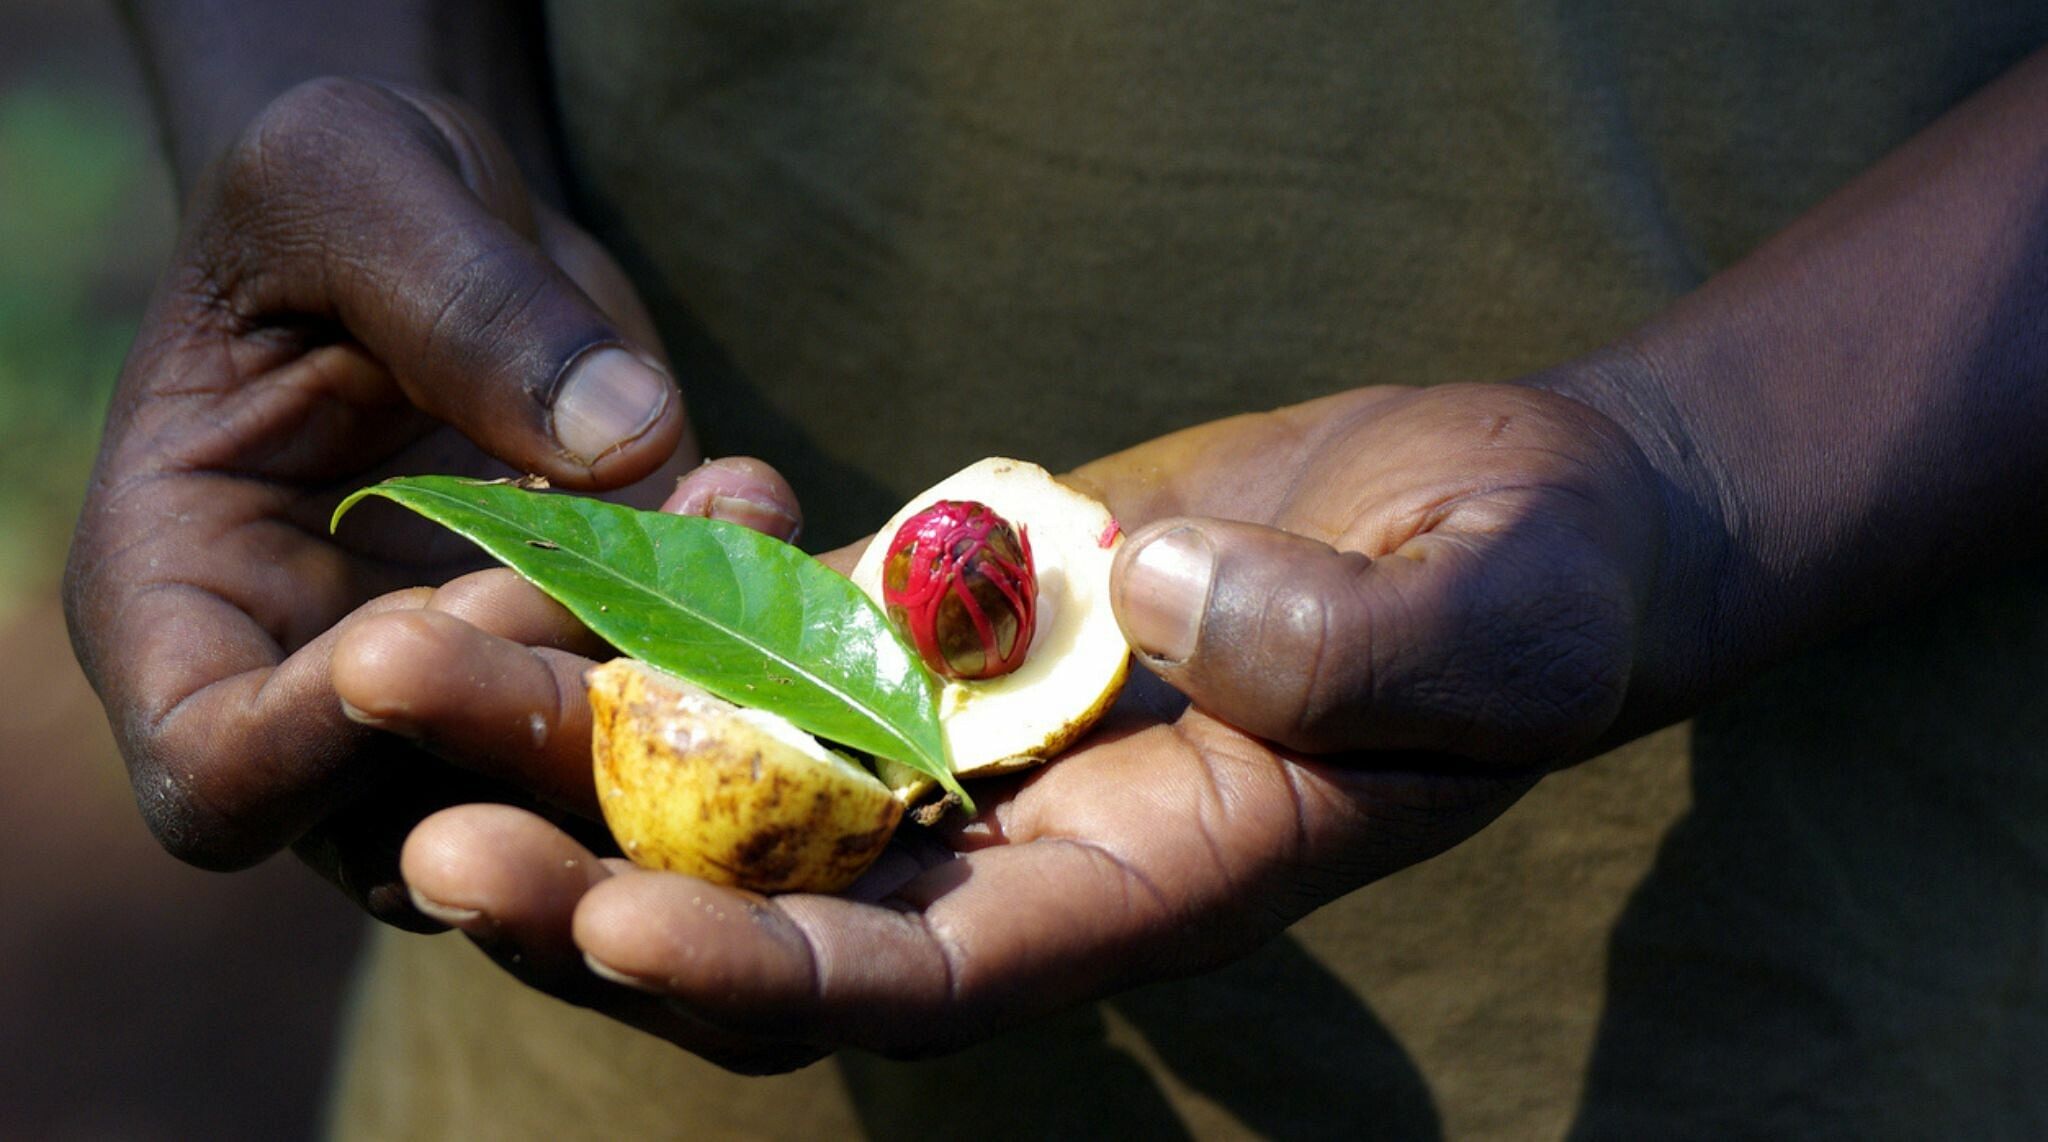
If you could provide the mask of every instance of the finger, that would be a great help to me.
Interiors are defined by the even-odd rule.
[[[601,859],[563,832],[532,813],[504,805],[467,805],[449,808],[421,821],[405,840],[400,865],[411,899],[421,912],[468,935],[487,949],[504,949],[530,983],[553,983],[582,974],[582,954],[570,937],[568,919],[586,890],[613,875]]]
[[[373,792],[323,818],[291,844],[295,855],[375,919],[410,932],[443,931],[446,922],[419,911],[409,895],[399,867],[404,840],[423,819],[450,806],[518,798],[518,793],[441,762],[406,742],[388,737],[373,742],[364,752],[388,758],[392,777]]]
[[[822,896],[759,897],[686,878],[654,875],[622,877],[589,893],[575,918],[575,935],[598,974],[671,999],[704,1022],[734,1034],[824,1046],[851,1045],[895,1055],[925,1054],[971,1043],[1031,1014],[1055,1010],[1112,989],[1114,972],[1102,946],[1139,921],[1129,910],[1128,885],[1104,891],[1094,857],[1081,846],[1055,846],[1020,864],[1017,849],[1003,848],[975,854],[972,879],[959,861],[912,882],[919,890],[968,893],[937,915]],[[1011,894],[1003,906],[1011,917],[1031,914],[1030,932],[986,912],[997,890]],[[1045,887],[1057,883],[1066,891],[1050,900]]]
[[[764,462],[749,457],[728,457],[709,461],[684,476],[660,509],[673,514],[707,517],[737,523],[786,542],[794,542],[801,530],[801,512],[794,492],[778,471]]]
[[[533,218],[509,154],[483,123],[455,103],[364,82],[328,80],[302,86],[271,104],[215,173],[212,193],[223,205],[211,232],[208,281],[228,287],[196,298],[217,326],[302,325],[307,317],[332,320],[385,364],[411,401],[508,463],[573,488],[612,487],[646,475],[674,450],[685,428],[679,396],[649,347],[635,344],[535,242]]]
[[[353,721],[407,738],[480,774],[515,785],[546,802],[592,818],[597,814],[590,758],[591,717],[582,679],[592,660],[546,646],[532,647],[488,632],[445,612],[423,609],[381,615],[352,627],[333,649],[333,687]]]
[[[1270,856],[1270,838],[1292,845],[1298,834],[1257,811],[1227,825],[1259,851],[1233,851],[1233,840],[1203,833],[1202,827],[1100,833],[1057,827],[1019,807],[1005,821],[1006,841],[921,872],[880,905],[833,896],[793,895],[767,898],[672,876],[621,877],[592,889],[576,912],[575,938],[599,974],[631,983],[730,1033],[830,1046],[851,1045],[895,1056],[916,1056],[957,1048],[1009,1026],[1112,991],[1149,974],[1184,974],[1230,949],[1249,948],[1283,920],[1240,915],[1236,860],[1255,863]],[[1185,783],[1117,784],[1113,808],[1148,819],[1183,819]],[[1194,749],[1157,725],[1116,759],[1155,773],[1170,773],[1191,761]],[[1276,766],[1247,767],[1256,781],[1273,788]],[[1272,798],[1251,796],[1246,806],[1273,806]],[[1209,925],[1212,907],[1225,917]]]
[[[453,579],[425,597],[421,608],[445,613],[498,638],[535,647],[546,647],[589,658],[610,657],[610,647],[565,607],[509,568],[495,567]]]
[[[462,931],[504,968],[529,985],[571,1003],[596,1009],[739,1072],[756,1073],[787,1072],[822,1055],[819,1049],[712,1028],[653,995],[592,973],[573,937],[573,915],[589,889],[618,877],[649,876],[619,862],[605,862],[547,821],[531,813],[504,806],[470,805],[450,809],[423,821],[406,841],[401,865],[412,899],[421,912]],[[665,874],[658,877],[685,885],[701,883]]]
[[[1199,972],[1243,954],[1335,895],[1444,849],[1498,813],[1519,790],[1502,782],[1289,765],[1218,722],[1196,713],[1175,727],[1156,725],[1068,756],[1040,773],[1000,810],[1002,841],[930,868],[878,905],[816,894],[762,898],[671,876],[620,877],[593,887],[576,911],[575,939],[601,974],[630,982],[731,1033],[916,1056],[957,1048],[1008,1027],[1141,982]]]
[[[828,552],[820,553],[817,558],[837,572],[850,577],[866,548],[874,537],[870,536]]]
[[[655,323],[629,278],[605,249],[584,230],[544,205],[535,205],[534,216],[537,240],[542,249],[625,334],[631,343],[651,353],[665,369],[670,364]]]
[[[1587,743],[1613,720],[1626,685],[1631,616],[1629,597],[1610,571],[1572,557],[1573,546],[1499,535],[1426,532],[1377,560],[1271,527],[1179,516],[1156,522],[1130,537],[1113,566],[1112,600],[1127,638],[1151,668],[1207,712],[1264,739],[1313,753],[1361,750],[1428,750],[1505,763],[1553,761]]]
[[[414,618],[360,625],[339,641],[332,661],[337,695],[351,720],[425,744],[482,775],[504,781],[573,812],[595,815],[589,790],[588,717],[581,678],[591,659],[610,657],[611,648],[557,602],[509,569],[493,568],[455,579],[421,599]]]
[[[105,624],[132,637],[104,654],[122,653],[150,666],[146,671],[99,669],[93,675],[121,743],[144,820],[167,852],[209,870],[242,868],[280,850],[328,812],[378,785],[387,771],[377,758],[356,758],[369,732],[345,719],[329,681],[330,656],[347,625],[390,610],[419,606],[426,592],[417,590],[379,597],[287,656],[235,606],[203,590],[176,583],[129,595]]]

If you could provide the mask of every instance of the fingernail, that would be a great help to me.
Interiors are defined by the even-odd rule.
[[[423,914],[441,923],[456,927],[476,921],[482,914],[480,910],[449,905],[435,901],[423,895],[415,888],[409,888],[409,895],[414,908]]]
[[[590,464],[641,436],[660,418],[675,394],[670,378],[622,348],[608,347],[591,352],[576,363],[557,391],[552,408],[553,430],[557,441],[583,463]]]
[[[1182,526],[1148,541],[1132,558],[1123,578],[1120,613],[1127,635],[1139,651],[1165,664],[1185,661],[1195,650],[1214,570],[1215,554],[1206,536],[1194,526]]]
[[[660,990],[658,984],[653,981],[624,972],[610,966],[586,952],[584,958],[587,969],[593,974],[604,980],[639,991],[656,992]]]
[[[709,517],[735,523],[788,542],[794,540],[801,522],[777,505],[760,503],[735,496],[718,495],[712,498],[709,505]]]
[[[411,724],[398,717],[374,714],[357,707],[343,698],[341,705],[344,716],[357,724],[406,736],[416,736],[416,730]]]

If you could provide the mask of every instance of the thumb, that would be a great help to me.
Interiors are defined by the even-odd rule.
[[[680,396],[648,346],[635,344],[537,243],[535,213],[511,154],[479,117],[451,100],[366,82],[328,79],[294,89],[269,106],[214,172],[214,260],[231,268],[233,312],[245,322],[303,325],[308,317],[336,323],[384,366],[411,404],[452,425],[504,462],[577,489],[618,486],[646,475],[672,453],[685,428]]]
[[[1249,733],[1306,753],[1420,749],[1504,763],[1556,762],[1598,734],[1614,718],[1626,673],[1609,634],[1626,617],[1609,613],[1598,590],[1548,581],[1564,579],[1463,536],[1424,535],[1377,559],[1282,530],[1249,523],[1184,517],[1158,521],[1131,536],[1113,568],[1112,599],[1126,637],[1149,667],[1207,712]]]

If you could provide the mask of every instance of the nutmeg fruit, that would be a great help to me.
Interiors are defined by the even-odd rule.
[[[980,602],[982,624],[965,612],[946,618],[929,610],[932,652],[956,670],[940,674],[940,721],[951,767],[961,778],[1002,772],[1046,761],[1079,738],[1111,705],[1127,674],[1129,652],[1109,603],[1109,574],[1121,530],[1105,506],[1027,462],[997,458],[974,464],[916,497],[879,532],[851,574],[854,583],[886,608],[885,565],[907,545],[889,542],[921,515],[946,542],[941,560],[927,546],[923,585],[938,595],[962,589]],[[927,797],[935,782],[888,758],[873,759],[882,776],[776,715],[738,706],[639,661],[621,659],[588,672],[594,726],[593,755],[600,805],[615,838],[633,862],[764,892],[837,891],[850,885],[883,850],[908,807]],[[949,570],[933,568],[958,554]]]

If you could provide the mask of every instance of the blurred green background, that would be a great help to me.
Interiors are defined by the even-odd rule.
[[[176,217],[134,65],[110,6],[73,0],[0,0],[0,523],[0,696],[0,1017],[0,1139],[292,1139],[316,1132],[333,1026],[360,931],[355,914],[289,859],[225,877],[189,869],[162,854],[141,825],[97,703],[72,660],[56,593],[65,548],[90,465],[107,399],[153,280],[169,251]]]
[[[136,106],[115,85],[51,53],[15,62],[0,93],[0,260],[0,438],[0,517],[14,522],[13,535],[0,551],[0,605],[19,605],[26,595],[41,590],[58,564],[97,436],[99,421],[155,265],[163,260],[172,221],[169,199]]]

